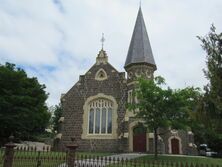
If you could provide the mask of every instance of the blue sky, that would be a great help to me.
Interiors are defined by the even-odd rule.
[[[123,68],[136,18],[139,5],[139,0],[54,0],[0,0],[0,63],[3,64],[7,61],[14,63],[25,69],[30,77],[33,76],[38,77],[39,81],[47,86],[46,91],[50,93],[47,103],[50,105],[58,104],[61,93],[67,92],[75,83],[78,79],[80,75],[84,74],[95,62],[96,57],[101,47],[100,39],[103,32],[106,39],[104,47],[108,54],[109,62],[120,71],[124,71]],[[217,31],[221,33],[222,25],[222,0],[164,0],[142,0],[142,9],[158,70],[155,74],[164,76],[168,85],[174,88],[181,88],[185,86],[196,86],[203,87],[207,82],[203,74],[202,70],[205,66],[205,54],[200,45],[200,41],[195,37],[198,35],[203,36],[208,33],[212,22],[217,27]]]

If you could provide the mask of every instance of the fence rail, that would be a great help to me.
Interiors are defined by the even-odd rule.
[[[38,151],[35,147],[23,148],[20,147],[15,149],[15,145],[11,144],[6,145],[6,150],[0,149],[0,167],[106,167],[163,167],[222,167],[222,164],[215,165],[200,163],[183,162],[163,161],[148,160],[143,158],[139,159],[130,159],[126,157],[120,157],[111,155],[109,156],[105,156],[83,155],[75,154],[75,146],[69,148],[68,152],[54,152],[47,148],[45,148],[41,151]]]
[[[65,164],[67,160],[66,159],[66,153],[60,152],[49,152],[49,150],[39,151],[38,152],[35,148],[23,149],[25,148],[20,148],[15,150],[13,160],[13,167],[53,167],[57,167],[61,164]]]
[[[0,149],[0,167],[2,167],[3,166],[4,158],[3,159],[4,155],[4,150],[2,149]]]

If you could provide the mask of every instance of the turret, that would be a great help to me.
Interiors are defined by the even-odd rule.
[[[125,65],[124,67],[127,73],[127,77],[128,83],[135,81],[138,77],[142,76],[148,79],[153,79],[153,74],[156,69],[157,69],[153,55],[148,35],[146,29],[145,23],[143,17],[142,11],[140,6],[138,13],[134,29],[129,48],[126,60]]]

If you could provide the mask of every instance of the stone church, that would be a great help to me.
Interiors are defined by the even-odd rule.
[[[58,148],[63,150],[67,144],[72,143],[71,138],[74,138],[79,150],[81,151],[120,152],[143,152],[154,153],[154,136],[152,130],[146,129],[143,125],[143,121],[136,119],[133,112],[127,110],[126,105],[134,100],[132,94],[135,87],[136,79],[143,74],[148,79],[153,79],[153,75],[157,68],[153,55],[145,24],[143,17],[142,11],[140,6],[138,13],[134,29],[129,48],[124,67],[126,72],[119,72],[109,63],[107,54],[103,48],[99,52],[96,58],[96,62],[84,75],[80,75],[78,82],[65,94],[61,98],[61,102],[63,113],[62,117],[60,119],[61,126],[59,134],[57,136]],[[193,135],[192,131],[174,130],[169,129],[165,132],[158,136],[158,149],[159,153],[180,154],[192,154],[195,149],[194,144]]]

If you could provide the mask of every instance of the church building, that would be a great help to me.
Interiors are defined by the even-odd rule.
[[[72,143],[71,138],[74,138],[79,151],[118,152],[143,152],[154,153],[154,138],[153,131],[144,127],[143,124],[143,120],[136,119],[133,112],[127,110],[126,105],[134,100],[132,93],[135,88],[135,84],[138,77],[142,75],[146,77],[146,79],[153,79],[154,73],[157,69],[146,28],[141,8],[140,6],[138,13],[126,60],[124,66],[126,73],[117,71],[108,61],[109,56],[103,48],[99,52],[96,58],[95,64],[83,75],[80,75],[78,82],[65,94],[61,98],[61,104],[63,112],[62,116],[60,120],[61,126],[60,132],[57,136],[58,144],[59,149],[63,150],[67,144]],[[166,132],[158,136],[158,153],[175,154],[191,154],[195,151],[194,144],[193,133],[190,131],[168,129]]]

